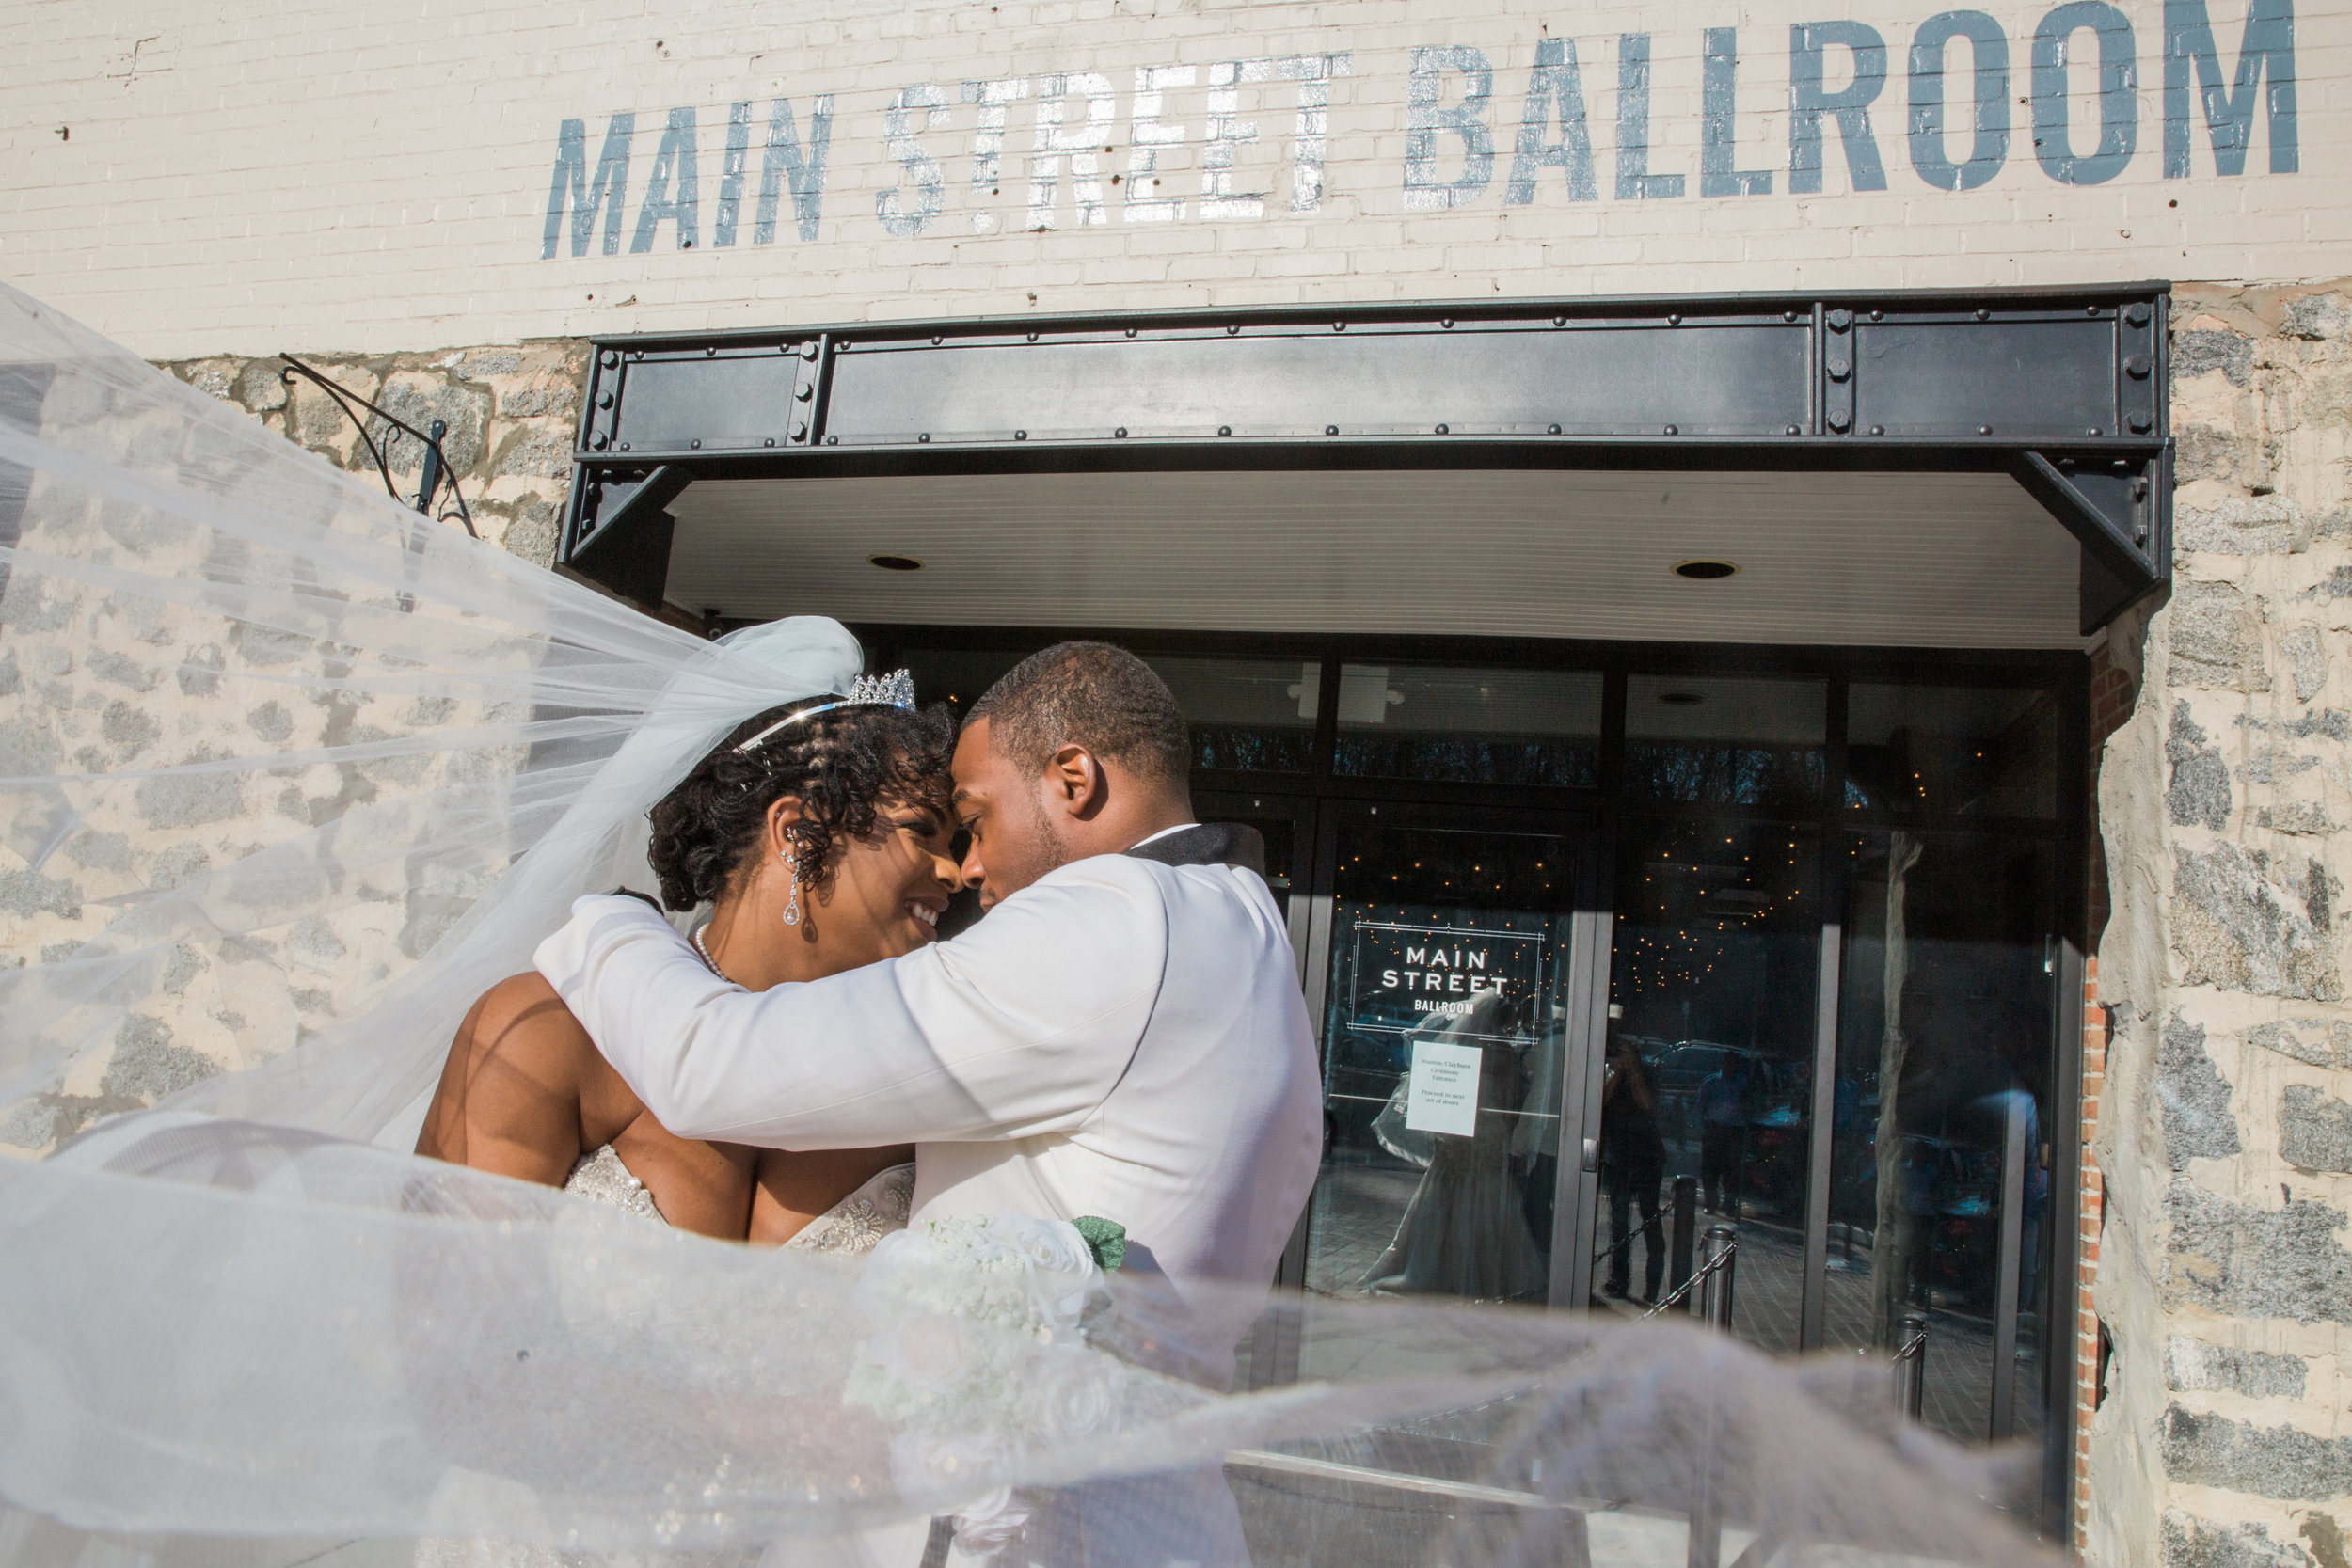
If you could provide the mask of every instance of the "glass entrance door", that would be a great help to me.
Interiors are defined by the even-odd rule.
[[[1538,1305],[1584,1299],[1591,1198],[1585,1167],[1584,1084],[1597,1073],[1595,961],[1606,918],[1593,912],[1586,847],[1581,837],[1458,812],[1330,803],[1323,841],[1325,874],[1311,924],[1309,1008],[1320,1021],[1326,1087],[1326,1157],[1306,1226],[1298,1278],[1311,1297],[1432,1296]],[[1300,1376],[1317,1374],[1311,1311],[1298,1362]]]

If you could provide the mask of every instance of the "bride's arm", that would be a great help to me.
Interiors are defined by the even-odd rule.
[[[548,1185],[562,1184],[581,1152],[580,1065],[596,1059],[594,1046],[571,1012],[539,974],[528,972],[501,982],[479,1000],[457,1032],[415,1150],[422,1155]]]
[[[882,1170],[914,1160],[913,1146],[896,1146],[888,1148],[796,1152],[773,1149],[758,1150],[748,1241],[755,1246],[780,1246]]]

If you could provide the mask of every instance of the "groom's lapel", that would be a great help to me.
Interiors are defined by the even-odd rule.
[[[1262,877],[1265,874],[1264,840],[1255,828],[1233,823],[1196,824],[1151,840],[1125,851],[1126,855],[1169,865],[1230,864],[1248,869]]]

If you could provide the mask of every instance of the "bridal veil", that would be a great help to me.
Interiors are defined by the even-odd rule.
[[[834,1268],[662,1230],[541,1189],[418,1160],[405,1151],[450,1037],[475,996],[516,971],[580,892],[645,885],[644,813],[727,729],[777,702],[847,686],[863,656],[836,623],[803,617],[708,642],[405,508],[32,300],[0,289],[0,1563],[398,1562],[419,1537],[480,1536],[597,1556],[773,1551],[776,1560],[857,1560],[862,1530],[953,1508],[999,1484],[1051,1488],[1225,1463],[1263,1563],[1637,1561],[1698,1517],[1720,1559],[1861,1561],[1851,1550],[2010,1562],[2033,1550],[1978,1503],[1997,1467],[1893,1422],[1873,1367],[1779,1364],[1697,1332],[1435,1303],[1285,1300],[1268,1313],[1261,1341],[1310,1326],[1320,1353],[1297,1381],[1223,1395],[1153,1376],[1119,1346],[988,1345],[1010,1392],[1002,1433],[911,1480],[905,1433],[840,1396],[876,1328],[850,1278]],[[1173,1560],[1174,1518],[1136,1527],[1135,1562]]]

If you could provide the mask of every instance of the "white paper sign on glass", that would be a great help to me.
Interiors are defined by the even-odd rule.
[[[1411,1131],[1466,1136],[1473,1136],[1478,1107],[1483,1049],[1424,1040],[1414,1042],[1408,1081],[1406,1125]]]

